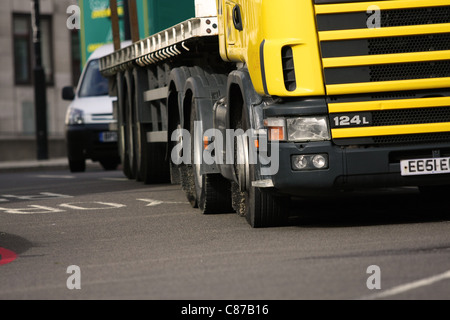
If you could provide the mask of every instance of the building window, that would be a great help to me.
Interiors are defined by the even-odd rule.
[[[33,37],[30,14],[14,14],[13,17],[14,64],[15,74],[15,83],[19,85],[31,85],[33,82],[33,76],[34,56]],[[53,68],[52,31],[52,22],[50,16],[41,16],[41,45],[42,63],[45,70],[47,85],[53,85]]]

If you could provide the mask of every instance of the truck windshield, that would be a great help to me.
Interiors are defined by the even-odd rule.
[[[99,70],[99,60],[92,60],[88,65],[82,82],[79,94],[80,97],[94,97],[99,96],[108,95],[108,80],[102,76]]]

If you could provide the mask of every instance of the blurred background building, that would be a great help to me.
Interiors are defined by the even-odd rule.
[[[2,0],[0,10],[0,161],[31,159],[36,158],[35,135],[33,71],[33,49],[31,21],[31,0]],[[69,30],[65,24],[68,18],[67,9],[70,5],[77,4],[77,0],[40,0],[41,9],[42,55],[46,75],[47,87],[49,145],[50,157],[65,156],[64,133],[64,121],[67,104],[61,99],[61,90],[64,85],[76,84],[80,71],[80,50],[77,30]]]
[[[40,0],[42,57],[46,75],[47,93],[47,116],[49,140],[49,157],[53,158],[66,156],[64,130],[65,115],[68,102],[61,99],[61,91],[64,86],[77,84],[83,65],[93,51],[103,44],[112,42],[112,36],[110,19],[109,0]],[[32,0],[1,0],[0,15],[0,161],[10,161],[36,159],[33,71],[34,63],[32,22],[31,18]],[[170,9],[169,0],[136,0],[138,15],[140,37],[144,38],[171,26],[180,21],[195,16],[193,0],[175,0],[179,9],[175,14]],[[129,28],[126,22],[127,4],[126,0],[117,0],[121,22],[121,35],[123,40],[130,39]],[[75,4],[81,12],[80,29],[68,29],[68,19],[74,15],[67,8]]]

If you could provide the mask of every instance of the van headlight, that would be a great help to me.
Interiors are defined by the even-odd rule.
[[[68,113],[66,119],[66,124],[69,125],[80,125],[84,124],[84,113],[82,110],[71,108]]]
[[[326,141],[331,140],[331,135],[329,125],[328,118],[324,116],[318,117],[308,117],[290,118],[286,119],[288,141],[298,142],[319,141]]]

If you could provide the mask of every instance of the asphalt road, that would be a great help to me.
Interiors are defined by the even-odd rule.
[[[256,300],[340,300],[369,299],[448,300],[450,296],[450,236],[449,209],[446,203],[434,204],[424,200],[415,188],[380,190],[319,199],[294,201],[291,210],[293,218],[291,225],[283,228],[251,229],[245,220],[233,213],[203,216],[189,205],[179,187],[170,185],[147,186],[125,179],[120,171],[106,172],[91,166],[87,173],[75,175],[65,171],[0,174],[0,300],[118,299],[153,300]]]

